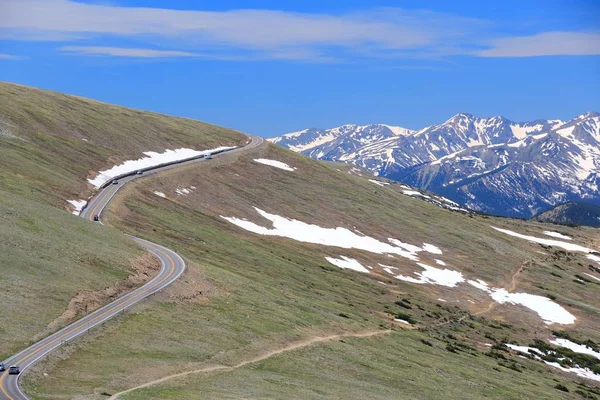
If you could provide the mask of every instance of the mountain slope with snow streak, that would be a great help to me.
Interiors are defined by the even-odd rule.
[[[272,142],[317,159],[346,162],[367,169],[375,175],[389,178],[440,194],[474,210],[494,214],[516,217],[529,217],[564,202],[577,200],[600,205],[600,113],[588,112],[569,121],[545,120],[517,123],[502,117],[480,118],[466,113],[458,114],[441,124],[431,126],[415,131],[405,129],[395,132],[382,125],[355,126],[349,125],[331,129],[310,129],[274,138]]]

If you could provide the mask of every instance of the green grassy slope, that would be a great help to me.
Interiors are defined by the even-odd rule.
[[[398,331],[390,335],[367,339],[355,338],[339,340],[271,358],[265,361],[229,372],[217,372],[209,374],[190,376],[133,392],[121,398],[129,400],[176,398],[185,399],[201,398],[210,399],[270,398],[327,399],[442,399],[487,398],[510,399],[535,398],[570,398],[554,388],[556,384],[551,378],[543,378],[544,371],[531,362],[518,360],[517,364],[524,372],[518,373],[499,366],[494,358],[466,353],[447,353],[444,342],[430,339],[425,333]],[[425,340],[434,346],[427,346],[420,340]]]
[[[3,339],[0,345],[0,360],[25,347],[43,332],[50,333],[48,325],[66,310],[70,300],[79,292],[101,290],[126,278],[131,272],[134,259],[144,254],[143,250],[113,229],[90,224],[63,211],[31,201],[5,191],[0,191],[0,275],[2,282],[0,293],[0,330]],[[55,329],[65,324],[59,323]]]
[[[0,83],[0,300],[0,330],[3,339],[0,345],[0,358],[11,354],[65,324],[69,318],[56,319],[65,313],[72,299],[76,302],[72,319],[81,315],[77,307],[100,305],[113,295],[140,281],[124,281],[148,259],[139,259],[145,252],[115,229],[90,224],[64,211],[67,206],[66,200],[85,198],[92,193],[87,184],[88,174],[112,166],[125,159],[141,157],[143,151],[163,151],[168,148],[188,147],[200,149],[244,143],[245,137],[237,132],[196,121],[123,108],[72,96],[6,83]],[[81,298],[73,299],[78,293],[87,292]]]
[[[421,260],[433,266],[434,258],[442,258],[451,269],[460,271],[469,279],[485,279],[490,285],[552,297],[577,317],[577,324],[563,328],[581,337],[600,342],[599,284],[575,282],[575,275],[587,271],[587,260],[580,254],[566,254],[493,231],[492,225],[538,236],[548,227],[542,224],[454,213],[403,195],[394,185],[382,188],[335,165],[321,164],[269,144],[246,154],[232,155],[143,179],[122,190],[107,215],[109,224],[173,248],[190,262],[182,280],[122,318],[95,331],[95,339],[72,346],[68,357],[53,357],[37,367],[25,380],[25,387],[38,398],[51,399],[81,395],[98,398],[177,373],[218,365],[232,366],[302,340],[333,334],[393,329],[393,334],[325,343],[289,352],[231,371],[191,375],[127,394],[124,398],[359,398],[430,398],[442,393],[444,398],[463,398],[466,392],[477,398],[578,398],[553,388],[560,381],[574,392],[578,387],[574,375],[562,375],[543,365],[500,350],[490,350],[486,343],[529,343],[535,338],[548,339],[554,326],[548,328],[535,313],[518,306],[495,305],[488,296],[464,283],[457,288],[407,283],[394,279],[377,267],[379,263],[395,266],[404,276],[420,270],[413,261],[360,251],[328,247],[249,233],[222,219],[219,215],[241,217],[266,225],[252,207],[326,227],[346,227],[386,242],[388,236],[416,245],[429,242],[443,249],[443,256],[421,254]],[[326,262],[325,256],[357,258],[362,264],[376,267],[370,274],[342,270]],[[600,234],[592,229],[562,229],[579,243],[599,248]],[[260,157],[283,161],[298,168],[292,173],[252,162]],[[413,330],[393,321],[395,316],[414,320]],[[193,187],[189,195],[178,195],[175,190]],[[166,199],[153,194],[162,191]]]
[[[91,193],[86,180],[98,171],[118,164],[124,160],[141,158],[144,152],[186,147],[200,150],[229,145],[239,145],[245,142],[245,137],[237,132],[197,121],[120,107],[78,97],[7,83],[0,82],[0,185],[15,193],[62,208],[67,206],[65,200],[76,199],[87,199]]]

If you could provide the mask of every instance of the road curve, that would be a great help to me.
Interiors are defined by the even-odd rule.
[[[167,248],[140,238],[129,236],[145,249],[159,258],[161,262],[161,268],[158,274],[144,285],[126,294],[112,302],[67,326],[3,361],[7,368],[11,365],[18,365],[22,373],[55,349],[85,333],[90,329],[117,315],[141,300],[171,284],[185,271],[185,262],[178,254]],[[111,184],[107,186],[94,196],[79,216],[93,222],[93,215],[100,215],[119,189],[132,180],[184,165],[204,161],[200,158],[183,162],[174,163],[145,171],[143,175],[133,175],[119,179],[118,184]],[[4,371],[0,377],[0,399],[15,400],[30,399],[20,388],[20,375],[10,375]],[[246,151],[262,144],[264,139],[249,135],[249,142],[243,146],[213,156],[219,158],[231,153]]]

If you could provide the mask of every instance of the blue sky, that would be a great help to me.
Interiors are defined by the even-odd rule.
[[[545,118],[568,119],[590,110],[600,111],[600,4],[594,0],[448,1],[309,0],[297,1],[112,0],[102,1],[36,0],[0,0],[0,80],[24,84],[97,99],[111,103],[203,120],[268,137],[309,127],[331,127],[347,123],[386,123],[415,129],[442,122],[460,111],[482,116],[502,115],[517,121]]]

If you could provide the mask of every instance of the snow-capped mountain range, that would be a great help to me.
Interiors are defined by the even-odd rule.
[[[560,203],[578,201],[600,204],[600,113],[588,112],[569,121],[553,120],[539,120],[517,123],[503,117],[479,118],[469,114],[457,114],[442,124],[430,126],[416,131],[396,126],[378,124],[361,126],[345,125],[330,129],[308,129],[283,135],[269,140],[274,143],[317,159],[346,162],[367,169],[375,175],[389,178],[440,194],[474,210],[501,215],[527,218]]]

